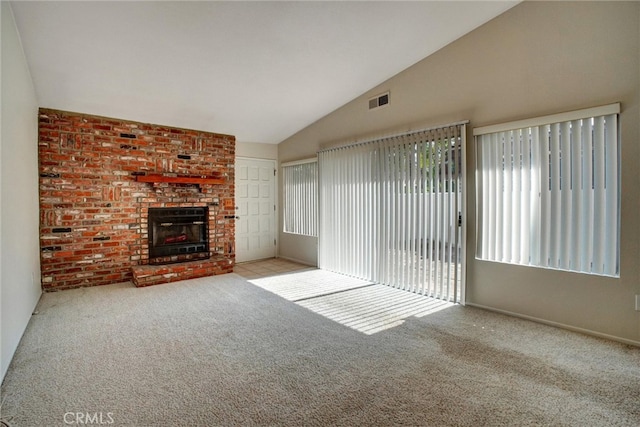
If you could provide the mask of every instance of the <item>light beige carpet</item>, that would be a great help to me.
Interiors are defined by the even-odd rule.
[[[322,426],[335,425],[494,426],[498,425],[599,426],[636,426],[640,424],[640,349],[468,307],[453,306],[418,317],[408,316],[397,326],[369,334],[339,323],[232,274],[138,289],[130,283],[44,294],[2,385],[2,418],[14,426],[59,426],[88,424],[139,426],[224,426],[247,425]],[[321,313],[344,313],[346,309],[339,292],[322,298]],[[364,307],[353,303],[355,296],[344,294],[351,307]]]

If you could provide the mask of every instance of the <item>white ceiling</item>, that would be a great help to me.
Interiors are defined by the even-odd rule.
[[[40,105],[44,107],[235,135],[240,142],[278,143],[327,114],[513,6],[518,2],[452,1],[386,2],[49,2],[11,2]]]

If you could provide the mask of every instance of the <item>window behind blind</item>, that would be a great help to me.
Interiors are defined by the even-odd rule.
[[[318,211],[317,202],[318,196],[317,191],[318,171],[316,158],[304,161],[287,163],[282,165],[283,193],[283,201],[284,209],[283,218],[284,226],[283,231],[289,233],[311,236],[317,236]]]
[[[473,129],[476,141],[477,222],[477,257],[486,260],[619,277],[620,159],[618,133],[619,104],[606,106],[523,121]]]

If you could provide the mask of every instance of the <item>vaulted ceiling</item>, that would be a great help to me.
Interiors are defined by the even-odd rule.
[[[242,1],[174,2],[11,2],[40,106],[71,111],[236,135],[240,142],[278,143],[327,114],[510,8],[518,2],[452,1],[397,2],[246,2]]]

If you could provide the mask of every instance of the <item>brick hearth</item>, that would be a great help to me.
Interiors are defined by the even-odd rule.
[[[133,280],[136,285],[141,286],[229,272],[233,270],[235,260],[234,245],[234,174],[235,140],[232,136],[45,109],[39,109],[40,237],[42,285],[46,291],[107,284]],[[209,259],[192,261],[188,255],[170,261],[187,261],[157,266],[150,266],[147,242],[147,213],[149,207],[190,207],[209,206]],[[191,184],[168,182],[139,182],[136,178],[144,174],[159,174],[176,177],[215,176],[221,178],[221,184]]]
[[[142,287],[188,279],[209,276],[231,272],[233,268],[230,268],[231,261],[226,259],[212,259],[214,260],[193,261],[176,264],[162,265],[141,265],[132,267],[133,275],[133,282],[138,287]]]

